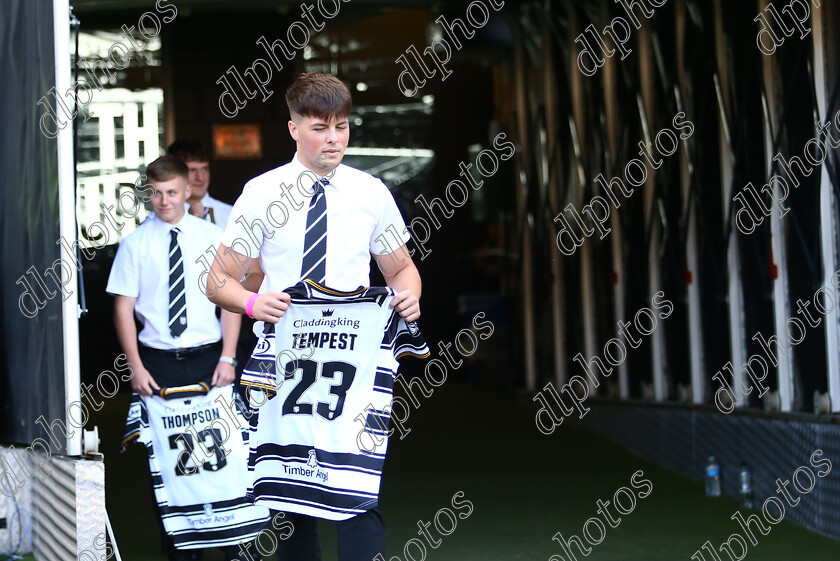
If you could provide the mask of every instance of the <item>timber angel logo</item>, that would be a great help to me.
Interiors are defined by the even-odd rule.
[[[294,475],[304,477],[313,477],[319,479],[323,482],[326,482],[328,478],[328,472],[320,468],[316,455],[316,449],[310,449],[308,453],[309,456],[305,466],[295,465],[283,465],[284,473],[290,475]]]
[[[203,506],[205,516],[212,516],[214,512],[211,503],[205,503]]]

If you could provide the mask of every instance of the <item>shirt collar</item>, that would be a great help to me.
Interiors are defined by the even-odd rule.
[[[314,185],[314,178],[318,175],[302,163],[296,151],[290,164],[291,170],[295,177],[294,181],[297,182],[297,178],[304,174],[304,179],[307,179],[301,184],[307,189],[311,188],[309,177]],[[329,173],[329,184],[339,190],[342,182],[344,164],[339,164],[331,175]]]
[[[201,220],[192,216],[186,211],[178,223],[173,225],[163,221],[154,214],[151,215],[154,219],[151,224],[160,234],[165,234],[166,236],[170,236],[169,232],[176,227],[181,233],[189,230],[191,225],[190,223],[191,219]]]

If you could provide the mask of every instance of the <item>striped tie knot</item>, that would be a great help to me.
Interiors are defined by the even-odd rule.
[[[318,196],[325,193],[325,187],[330,184],[329,180],[324,178],[319,178],[313,185],[314,194],[313,195],[313,201],[311,201],[310,206],[314,200],[318,198]]]

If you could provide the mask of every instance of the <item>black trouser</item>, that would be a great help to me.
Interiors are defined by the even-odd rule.
[[[349,519],[337,522],[339,561],[372,561],[377,554],[385,555],[385,540],[384,523],[378,508],[374,508]],[[277,561],[321,561],[321,554],[315,518],[299,514],[285,513],[284,520],[292,522],[295,531],[285,540],[278,540]]]
[[[221,355],[222,343],[219,342],[193,349],[183,349],[178,352],[161,350],[139,345],[139,354],[144,366],[160,387],[175,387],[188,385],[210,380]]]
[[[221,354],[221,343],[200,347],[194,350],[186,349],[177,353],[158,350],[140,345],[139,352],[143,364],[160,387],[175,387],[193,384],[203,381],[210,381]],[[202,560],[204,551],[200,549],[186,550],[176,549],[170,536],[166,534],[162,522],[162,516],[152,489],[157,521],[160,531],[162,550],[170,561],[187,561]],[[236,546],[221,547],[226,561],[242,559],[247,560],[245,556],[239,557],[240,548]]]

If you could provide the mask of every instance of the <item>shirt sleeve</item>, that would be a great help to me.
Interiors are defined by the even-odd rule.
[[[208,221],[203,221],[202,226],[206,228],[205,236],[206,238],[206,243],[210,243],[214,251],[220,242],[223,234],[223,229],[219,226]]]
[[[370,238],[369,251],[375,255],[392,253],[410,240],[410,235],[392,194],[381,181],[377,181],[378,186],[381,190],[379,195],[380,205],[379,219]]]
[[[253,195],[253,191],[241,195],[237,200],[230,213],[226,227],[221,237],[221,243],[237,252],[250,258],[257,257],[264,241],[266,224],[265,209],[262,210],[263,217],[260,217],[259,200]]]
[[[138,297],[140,289],[140,277],[135,255],[130,243],[127,238],[119,245],[109,276],[106,291],[111,294],[132,297]]]

